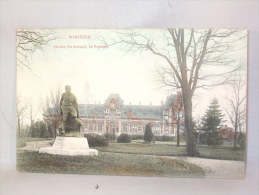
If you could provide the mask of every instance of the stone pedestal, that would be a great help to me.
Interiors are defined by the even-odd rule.
[[[81,137],[63,137],[57,136],[59,137],[56,137],[55,141],[52,147],[50,147],[40,148],[39,153],[45,153],[57,155],[77,156],[78,155],[93,156],[97,156],[98,155],[98,151],[95,149],[89,149],[87,138]]]

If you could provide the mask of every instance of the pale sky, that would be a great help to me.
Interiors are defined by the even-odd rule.
[[[65,85],[69,84],[72,88],[72,92],[77,96],[79,103],[95,103],[99,102],[104,103],[105,99],[112,93],[118,93],[123,100],[125,105],[131,102],[138,105],[140,101],[142,105],[149,104],[160,105],[162,100],[165,102],[167,96],[170,95],[169,89],[164,88],[157,82],[157,78],[154,69],[161,66],[168,66],[165,61],[149,52],[144,52],[127,53],[119,48],[111,46],[105,49],[89,48],[89,45],[101,46],[105,44],[96,39],[100,36],[109,39],[114,36],[114,32],[107,30],[55,30],[59,38],[54,41],[50,42],[49,46],[45,47],[43,51],[37,51],[33,54],[31,59],[32,71],[34,73],[17,71],[17,94],[24,100],[32,99],[35,105],[37,105],[40,97],[44,97],[49,94],[50,89],[57,89],[60,85],[63,91]],[[226,105],[225,98],[232,95],[226,92],[230,90],[225,87],[221,86],[210,90],[197,90],[193,100],[195,115],[202,115],[214,96],[218,98],[223,110]],[[90,36],[90,39],[71,39],[68,35],[81,35]],[[237,52],[236,56],[246,59],[246,47]],[[88,48],[54,48],[54,46],[66,46],[85,46]],[[152,34],[154,38],[159,37],[159,30],[145,30]],[[246,46],[246,39],[240,45]],[[245,88],[243,92],[245,95]]]

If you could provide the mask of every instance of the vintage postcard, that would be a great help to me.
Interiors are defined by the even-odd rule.
[[[226,178],[245,178],[246,163],[247,123],[246,119],[247,89],[247,29],[179,29],[169,28],[167,29],[16,29],[17,46],[17,170],[21,172],[53,173],[97,175],[138,176],[173,177]]]

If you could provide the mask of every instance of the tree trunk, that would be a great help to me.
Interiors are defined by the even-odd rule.
[[[177,126],[177,147],[181,146],[180,145],[180,125],[178,121]]]
[[[198,151],[196,150],[196,146],[195,146],[193,130],[192,117],[192,98],[191,91],[187,89],[187,90],[182,89],[183,95],[184,111],[185,121],[184,119],[185,124],[186,138],[186,144],[187,156],[196,156],[198,155]]]
[[[234,132],[235,130],[234,135],[234,150],[236,150],[237,140],[237,130],[238,126],[237,128],[238,122],[238,118],[236,115],[235,120],[235,125],[234,129],[235,127]]]

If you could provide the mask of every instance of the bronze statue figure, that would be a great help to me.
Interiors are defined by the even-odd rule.
[[[78,104],[76,96],[72,93],[71,92],[71,87],[68,85],[66,85],[65,88],[66,92],[62,94],[62,96],[60,102],[60,109],[62,117],[62,126],[61,135],[65,135],[65,133],[75,131],[80,131],[80,128],[83,124],[79,117],[79,111]]]

